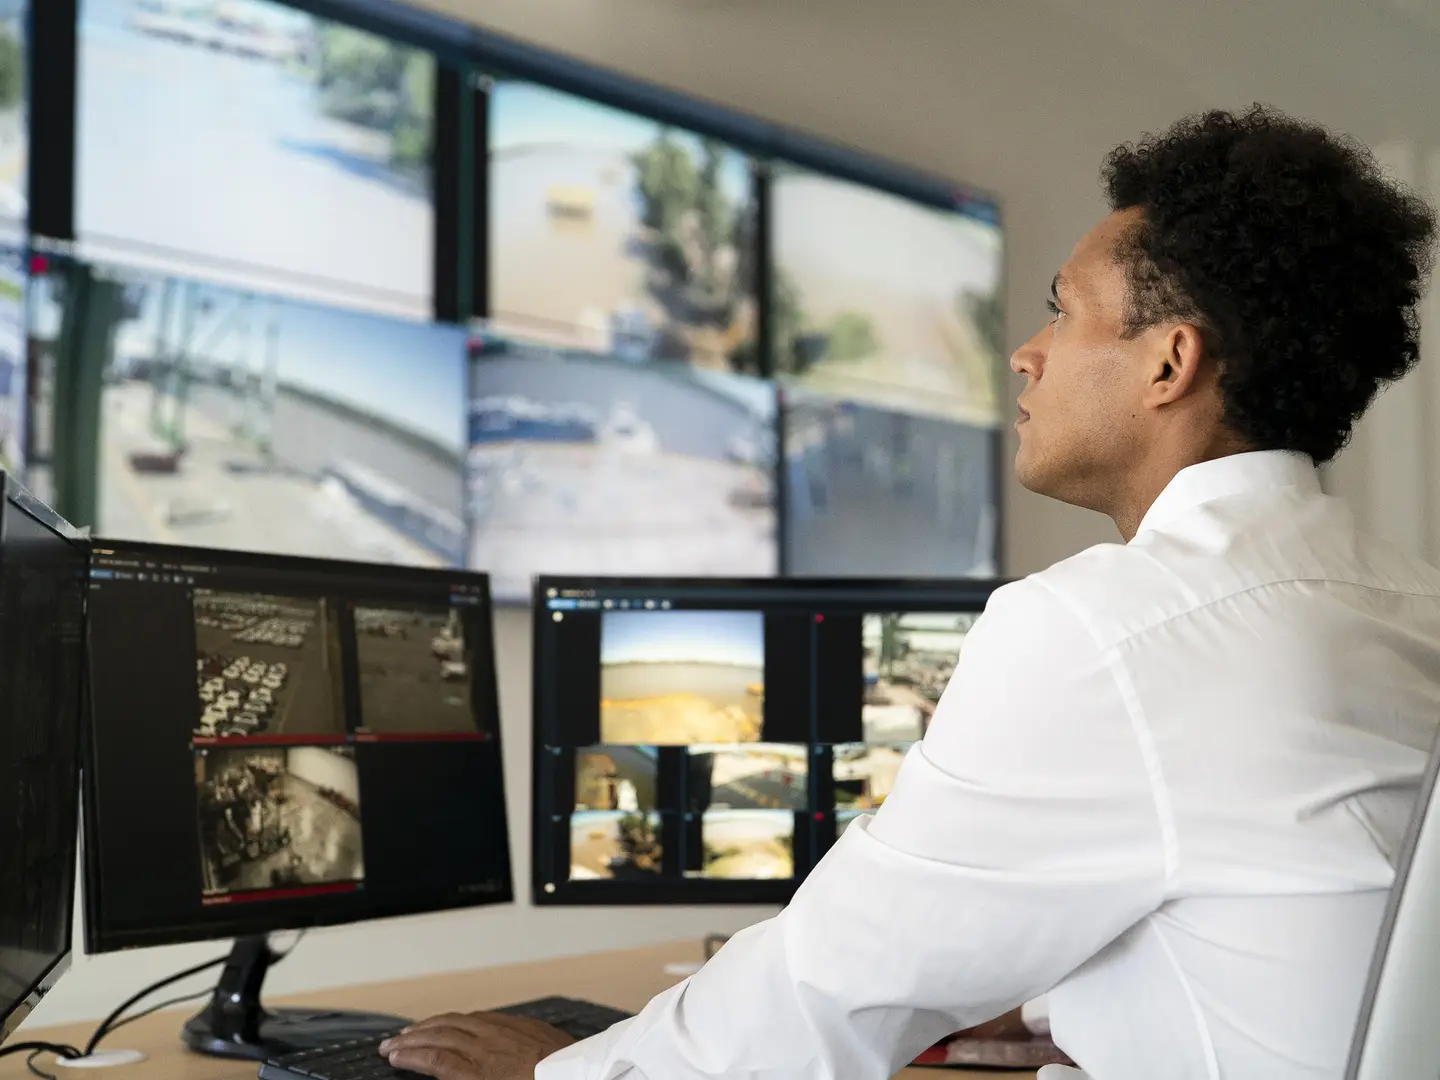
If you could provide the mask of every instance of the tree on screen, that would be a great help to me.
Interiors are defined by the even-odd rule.
[[[424,169],[430,161],[430,135],[434,98],[434,64],[425,54],[368,33],[334,23],[322,23],[318,34],[317,83],[324,112],[334,118],[389,133],[391,164],[404,169]]]
[[[645,225],[658,233],[661,244],[678,248],[683,216],[696,204],[699,185],[699,175],[694,161],[686,148],[679,143],[670,129],[662,129],[655,141],[648,147],[634,155],[643,210],[642,218]]]
[[[804,326],[803,300],[798,286],[790,275],[781,266],[775,265],[772,272],[771,307],[772,331],[775,351],[774,366],[777,373],[795,373],[799,367],[799,353],[795,346]]]
[[[702,288],[711,293],[717,290],[719,283],[717,277],[717,256],[731,236],[731,222],[733,210],[721,187],[720,175],[726,151],[718,141],[706,139],[703,144],[703,159],[697,180],[696,207],[701,254],[700,283]]]
[[[1005,355],[1005,322],[1003,305],[998,288],[987,294],[963,292],[957,297],[957,307],[961,316],[972,322],[986,349],[997,359]]]
[[[1005,313],[999,285],[989,293],[961,292],[956,299],[957,313],[961,321],[971,325],[985,353],[972,375],[977,399],[992,403],[998,402],[1003,376],[1003,364],[1007,355]]]
[[[0,29],[0,109],[10,110],[20,104],[24,90],[24,72],[23,65],[24,57],[20,42],[13,30],[7,27]]]
[[[894,666],[904,653],[904,647],[899,634],[900,615],[896,614],[880,615],[880,631],[879,668],[881,676],[889,679],[893,674]]]
[[[669,330],[690,349],[699,349],[724,357],[733,371],[759,372],[753,343],[755,222],[726,190],[724,174],[731,150],[714,139],[694,140],[663,127],[650,144],[633,155],[643,225],[649,234],[651,273],[649,287],[673,321]]]
[[[830,327],[824,353],[825,358],[838,361],[859,360],[874,354],[879,348],[871,319],[862,313],[853,311],[845,311],[838,314]]]

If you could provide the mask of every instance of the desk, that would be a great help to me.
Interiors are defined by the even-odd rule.
[[[636,1012],[653,996],[678,980],[662,971],[665,963],[698,960],[702,950],[699,941],[454,973],[277,998],[273,1004],[315,1005],[389,1012],[419,1018],[447,1011],[470,1011],[496,1007],[550,995],[569,996]],[[107,1047],[139,1049],[150,1057],[137,1065],[94,1071],[47,1070],[71,1080],[255,1080],[257,1065],[195,1055],[184,1050],[179,1039],[180,1025],[189,1013],[181,1009],[156,1014],[122,1028],[105,1042]],[[1030,1073],[909,1068],[901,1072],[902,1080],[1030,1080]],[[94,1022],[43,1029],[22,1029],[14,1039],[48,1041],[82,1045],[94,1027]],[[29,1079],[24,1053],[0,1058],[0,1080]],[[84,978],[83,967],[64,977]],[[116,989],[117,1004],[128,987]]]

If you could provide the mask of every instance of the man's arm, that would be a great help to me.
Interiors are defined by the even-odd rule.
[[[1165,844],[1147,735],[1131,712],[1114,671],[1077,618],[1041,583],[1032,579],[999,590],[972,631],[925,740],[908,755],[889,798],[874,818],[856,820],[779,916],[737,935],[693,978],[656,998],[639,1016],[590,1041],[562,1050],[539,1066],[536,1080],[688,1080],[692,1078],[886,1078],[938,1038],[995,1017],[1046,991],[1161,903],[1165,878]]]

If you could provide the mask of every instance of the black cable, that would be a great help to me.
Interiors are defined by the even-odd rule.
[[[296,937],[289,947],[282,952],[278,953],[272,953],[271,965],[277,964],[292,954],[302,941],[308,932],[308,928],[302,928],[296,932]]]
[[[83,1052],[84,1057],[93,1053],[101,1041],[117,1028],[165,1008],[214,993],[214,986],[190,994],[171,999],[146,1009],[128,1018],[121,1019],[126,1010],[155,991],[194,975],[226,963],[230,959],[228,955],[209,961],[168,977],[150,985],[133,995],[118,1007],[96,1028]],[[270,964],[274,965],[288,957],[302,941],[307,931],[301,928],[292,944],[281,953],[272,953]]]
[[[124,1012],[137,1002],[159,989],[210,969],[224,965],[230,959],[228,954],[185,970],[148,986],[124,1001],[98,1026],[83,1050],[83,1057],[92,1054],[99,1043],[113,1028]]]
[[[33,1050],[27,1058],[26,1065],[29,1072],[43,1080],[58,1080],[55,1074],[46,1072],[39,1068],[35,1063],[36,1058],[47,1051],[42,1050]]]
[[[74,1047],[67,1045],[33,1041],[23,1041],[0,1046],[0,1056],[31,1051],[38,1053],[50,1052],[60,1057],[71,1058],[82,1056],[81,1052]]]
[[[147,1007],[139,1012],[114,1021],[104,1033],[103,1038],[124,1026],[138,1020],[170,1007],[184,1003],[213,994],[215,987],[211,986],[188,994],[175,997]]]

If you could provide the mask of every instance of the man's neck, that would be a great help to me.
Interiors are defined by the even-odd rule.
[[[1249,448],[1230,437],[1215,439],[1202,453],[1197,454],[1193,451],[1167,454],[1158,451],[1148,455],[1148,464],[1132,475],[1119,491],[1119,497],[1110,509],[1103,511],[1112,519],[1125,543],[1129,543],[1138,532],[1144,518],[1157,499],[1180,472],[1189,467],[1247,451]]]

